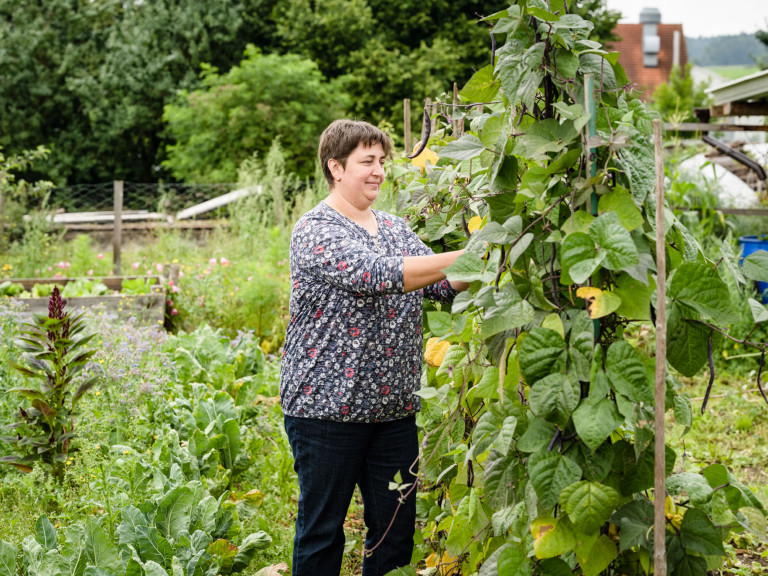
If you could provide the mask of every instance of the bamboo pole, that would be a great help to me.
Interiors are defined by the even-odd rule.
[[[431,120],[425,117],[425,119],[422,128],[421,137],[420,141],[425,143],[425,141],[427,130],[427,122],[431,122]],[[424,111],[425,109],[427,115],[431,115],[431,98],[425,98],[425,106]],[[432,127],[430,130],[430,134],[434,134],[434,130]]]
[[[655,118],[653,125],[655,149],[656,183],[656,245],[657,285],[656,325],[655,406],[655,468],[654,491],[654,576],[666,576],[667,570],[665,543],[665,501],[666,497],[665,486],[665,403],[666,375],[666,271],[664,209],[664,169],[662,151],[662,140],[661,121]]]
[[[113,207],[114,213],[113,236],[113,274],[118,277],[121,273],[121,248],[123,195],[124,185],[123,181],[114,181],[113,186]]]
[[[597,173],[597,163],[595,162],[596,148],[589,146],[589,142],[596,134],[596,114],[594,92],[594,76],[591,74],[586,74],[584,78],[584,87],[585,109],[591,115],[587,126],[588,130],[587,134],[586,159],[587,172],[590,178],[594,178]],[[589,209],[592,216],[598,217],[598,196],[593,186],[590,201]],[[600,338],[600,319],[593,319],[593,329],[595,342]]]
[[[404,123],[404,149],[406,154],[410,154],[412,149],[411,130],[411,103],[409,98],[405,98],[403,101]]]

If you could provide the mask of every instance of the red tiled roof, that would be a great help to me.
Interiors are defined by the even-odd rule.
[[[681,36],[680,47],[680,64],[683,71],[687,62],[687,54],[682,24],[667,24],[659,23],[658,28],[658,35],[660,39],[660,49],[657,68],[646,68],[643,64],[642,42],[643,24],[617,24],[614,31],[622,40],[610,45],[608,49],[620,52],[619,63],[623,66],[629,80],[637,90],[642,91],[642,100],[649,100],[656,87],[668,80],[673,64],[673,45],[674,31],[679,31]]]

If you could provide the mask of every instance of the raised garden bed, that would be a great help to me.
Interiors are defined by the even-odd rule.
[[[156,276],[111,276],[105,277],[71,278],[32,278],[10,279],[0,283],[0,298],[9,297],[21,306],[23,313],[47,313],[49,295],[54,285],[58,285],[70,310],[81,310],[100,307],[105,312],[124,317],[132,316],[142,322],[163,323],[165,314],[166,290],[162,277]]]

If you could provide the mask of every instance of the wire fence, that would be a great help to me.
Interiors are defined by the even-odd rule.
[[[181,183],[140,183],[125,181],[123,185],[123,210],[142,210],[172,215],[182,210],[229,192],[235,189],[236,183],[197,184]],[[73,185],[57,187],[52,192],[48,202],[49,208],[59,212],[73,213],[82,212],[111,211],[113,207],[114,195],[114,182],[104,182],[102,183]]]

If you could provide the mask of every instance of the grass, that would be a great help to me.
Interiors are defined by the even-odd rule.
[[[711,71],[724,77],[730,80],[735,80],[741,78],[759,71],[757,66],[734,65],[730,66],[718,66],[706,67]]]

